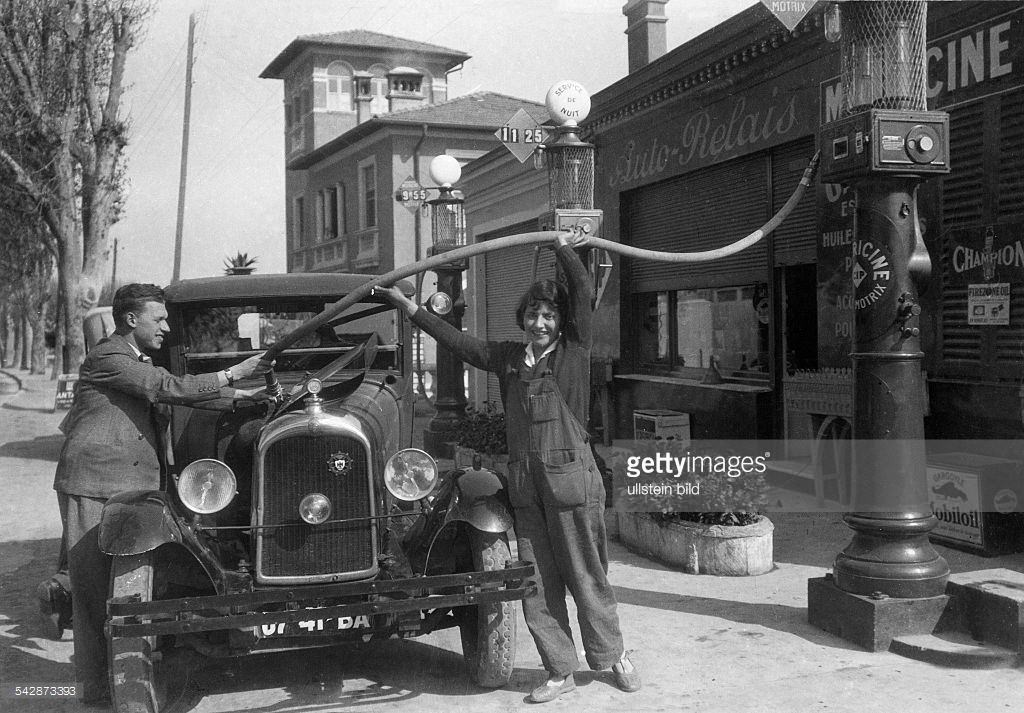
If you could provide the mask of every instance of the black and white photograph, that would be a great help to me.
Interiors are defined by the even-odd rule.
[[[1019,709],[1024,665],[1024,0],[0,0],[0,710],[15,713],[326,713],[330,712],[685,711],[700,713],[988,713]]]

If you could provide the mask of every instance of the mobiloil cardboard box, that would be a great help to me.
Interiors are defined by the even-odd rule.
[[[943,543],[989,555],[1018,551],[1024,548],[1024,485],[1020,462],[970,453],[953,452],[929,454],[927,462],[927,476],[930,502],[938,523],[931,533],[932,538]]]

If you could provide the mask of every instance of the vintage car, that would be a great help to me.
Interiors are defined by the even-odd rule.
[[[290,274],[217,277],[182,281],[166,289],[171,332],[156,360],[175,374],[214,372],[279,343],[273,377],[284,392],[276,401],[215,399],[192,407],[170,406],[169,476],[162,490],[123,492],[107,501],[99,533],[101,549],[114,556],[107,627],[110,644],[111,687],[116,711],[157,711],[173,692],[175,677],[167,674],[168,653],[188,649],[207,656],[236,656],[252,652],[421,635],[458,626],[469,675],[483,687],[505,685],[512,671],[516,630],[513,602],[534,593],[532,564],[512,560],[508,535],[513,520],[500,475],[477,467],[440,473],[432,456],[412,447],[413,417],[410,321],[379,296],[367,298],[325,321],[324,309],[368,282],[366,275]],[[263,379],[235,385],[244,388],[261,386]]]

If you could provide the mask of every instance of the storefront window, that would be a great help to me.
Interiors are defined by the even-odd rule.
[[[638,296],[640,301],[640,324],[638,340],[638,352],[641,363],[670,366],[670,337],[669,292],[658,292],[656,293],[644,293]]]
[[[767,323],[760,321],[755,297],[761,298],[763,292],[753,285],[696,290],[685,290],[644,293],[637,296],[641,319],[638,340],[640,362],[659,371],[667,370],[694,377],[690,369],[708,369],[713,357],[717,359],[722,376],[767,379]]]

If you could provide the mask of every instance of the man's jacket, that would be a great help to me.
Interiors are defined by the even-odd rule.
[[[115,334],[101,342],[87,355],[80,370],[73,405],[60,427],[66,436],[56,470],[54,489],[67,494],[103,498],[128,490],[160,488],[160,463],[157,450],[164,448],[152,407],[157,403],[190,404],[216,398],[220,393],[216,374],[175,376],[163,368],[141,361],[125,337]]]

